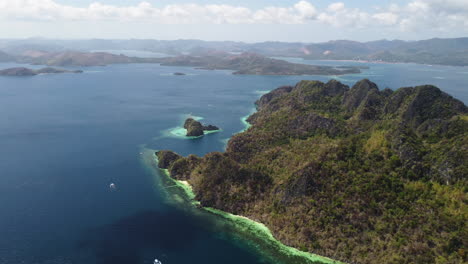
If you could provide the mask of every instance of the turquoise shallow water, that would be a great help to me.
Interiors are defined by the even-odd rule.
[[[0,263],[150,263],[156,257],[167,263],[192,263],[194,259],[209,263],[301,263],[299,259],[292,260],[270,244],[216,216],[199,212],[186,206],[183,195],[169,189],[162,183],[164,177],[147,158],[148,149],[172,149],[183,155],[193,154],[202,155],[211,151],[222,151],[228,137],[246,128],[241,118],[251,113],[254,101],[263,93],[281,85],[293,84],[302,79],[326,80],[333,77],[313,76],[247,76],[231,75],[229,71],[206,71],[180,67],[164,67],[146,64],[84,68],[84,74],[43,75],[23,78],[0,77],[0,242]],[[410,64],[369,64],[370,69],[361,74],[335,77],[349,84],[366,77],[384,87],[392,88],[429,83],[435,84],[466,103],[468,99],[468,67],[427,66]],[[166,134],[170,130],[181,126],[184,116],[191,115],[203,117],[202,121],[219,126],[223,130],[197,139],[189,140]],[[173,72],[186,72],[187,76],[172,76]],[[344,65],[338,62],[309,62],[325,64]],[[0,64],[0,69],[18,65],[13,64]],[[110,182],[118,186],[114,192],[109,189]]]

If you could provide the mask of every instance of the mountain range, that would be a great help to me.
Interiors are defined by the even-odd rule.
[[[398,62],[463,66],[468,66],[468,37],[447,39],[438,38],[416,41],[388,40],[382,40],[366,42],[361,42],[346,40],[337,40],[321,43],[303,43],[273,42],[251,43],[228,41],[176,40],[138,40],[134,39],[128,40],[106,40],[102,39],[80,40],[58,40],[35,38],[37,39],[11,40],[0,40],[0,50],[11,55],[19,55],[28,50],[36,50],[54,52],[69,50],[87,51],[102,50],[142,50],[173,55],[192,55],[197,56],[218,51],[222,52],[241,53],[246,52],[259,54],[272,57],[298,57],[308,59],[349,60],[363,60],[394,63]]]

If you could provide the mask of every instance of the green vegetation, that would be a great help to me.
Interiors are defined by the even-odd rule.
[[[360,263],[467,263],[467,219],[468,132],[467,107],[462,103],[430,85],[379,91],[375,84],[364,79],[351,88],[336,81],[325,83],[314,81],[303,81],[292,87],[281,87],[261,97],[257,102],[258,111],[247,119],[253,125],[244,132],[236,135],[230,140],[225,153],[211,153],[201,158],[191,155],[185,158],[167,151],[158,151],[159,167],[168,169],[172,178],[190,181],[196,198],[204,206],[244,216],[265,224],[277,239],[289,246],[347,262]]]
[[[189,66],[209,70],[234,70],[233,74],[248,75],[337,75],[359,73],[361,72],[359,67],[349,66],[336,67],[311,65],[292,63],[283,60],[273,59],[254,53],[245,53],[238,55],[220,52],[213,54],[205,54],[202,56],[189,56],[185,55],[174,57],[155,59],[151,60],[158,62],[165,66]]]

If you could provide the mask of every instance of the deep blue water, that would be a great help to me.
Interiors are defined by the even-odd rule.
[[[209,219],[197,216],[170,203],[156,173],[142,163],[141,149],[172,149],[184,155],[193,154],[202,155],[211,151],[223,151],[225,139],[244,128],[240,118],[250,113],[254,102],[263,92],[304,79],[326,80],[332,77],[304,76],[247,76],[231,75],[229,71],[209,71],[144,64],[85,68],[83,74],[42,75],[33,77],[0,77],[0,264],[38,263],[151,263],[156,256],[165,263],[265,263],[277,261],[266,260],[246,240],[235,239]],[[431,83],[467,103],[468,99],[468,67],[429,66],[410,64],[368,64],[371,68],[362,74],[343,76],[337,78],[349,85],[365,77],[377,82],[382,89]],[[162,132],[179,125],[188,114],[204,117],[204,121],[221,127],[223,131],[195,140],[186,140],[168,136]],[[315,61],[310,63],[340,65],[352,63]],[[172,72],[186,72],[188,76],[172,76]],[[113,182],[118,189],[112,192],[108,186]],[[16,66],[12,64],[0,64],[0,68]]]

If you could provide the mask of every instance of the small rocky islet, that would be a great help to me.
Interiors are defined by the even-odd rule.
[[[197,137],[205,135],[205,131],[215,131],[220,129],[216,126],[212,125],[204,125],[200,122],[192,118],[187,118],[185,122],[184,123],[184,127],[187,131],[186,136],[191,137]]]
[[[294,86],[283,86],[262,96],[256,103],[258,111],[248,118],[251,128],[232,137],[224,153],[218,152],[209,153],[202,157],[191,155],[184,157],[169,150],[156,151],[159,167],[167,170],[172,178],[189,182],[201,206],[213,208],[248,217],[267,225],[276,238],[289,246],[349,263],[466,263],[466,250],[467,194],[468,109],[465,104],[431,85],[380,90],[375,83],[365,79],[350,87],[334,80],[325,83],[317,81],[302,81]],[[200,133],[202,125],[189,120],[188,125]]]

